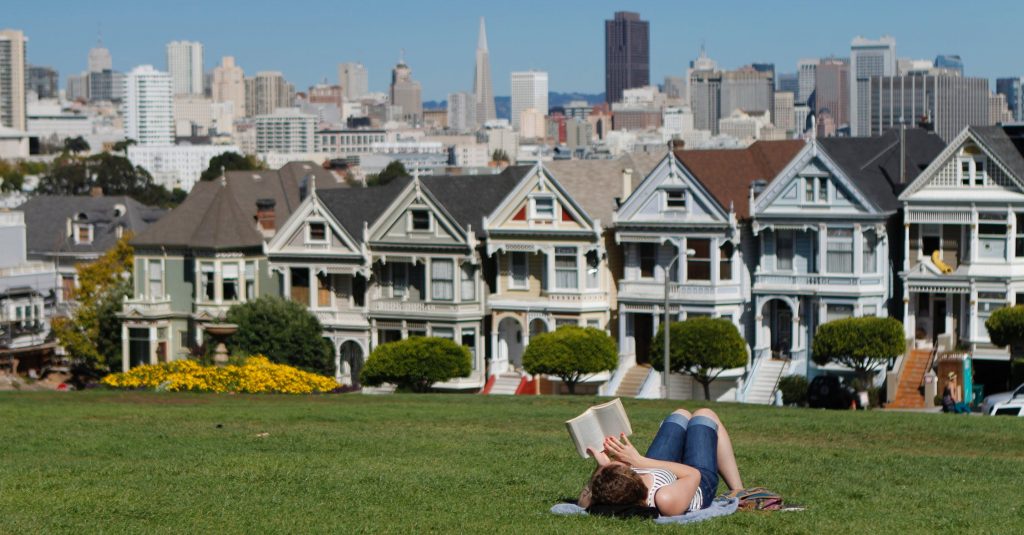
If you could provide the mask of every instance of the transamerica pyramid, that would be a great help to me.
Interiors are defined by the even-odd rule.
[[[485,26],[484,18],[480,17],[480,22],[478,42],[476,53],[475,71],[473,89],[476,107],[476,121],[478,125],[482,125],[487,121],[496,118],[495,106],[489,62],[489,57]]]

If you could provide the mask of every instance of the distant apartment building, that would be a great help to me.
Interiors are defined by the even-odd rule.
[[[571,118],[579,118],[585,120],[589,118],[593,108],[587,101],[581,100],[575,100],[569,102],[564,108],[566,117]]]
[[[142,65],[127,73],[124,80],[122,107],[125,137],[134,140],[141,145],[168,145],[174,143],[173,100],[172,80],[169,74],[155,69],[150,65]]]
[[[790,73],[776,73],[776,91],[789,92],[793,93],[795,98],[799,90],[799,80],[798,73],[794,72]]]
[[[343,63],[339,65],[339,82],[341,86],[346,100],[357,100],[369,93],[368,84],[368,75],[365,66],[361,63]]]
[[[867,117],[866,135],[879,135],[890,129],[922,123],[929,123],[942,140],[949,142],[967,126],[989,126],[989,83],[987,79],[962,77],[954,75],[912,75],[908,76],[877,76],[870,79],[867,102],[870,112]]]
[[[511,121],[513,129],[519,130],[521,115],[524,110],[534,109],[546,116],[548,109],[548,72],[530,70],[530,71],[511,72]]]
[[[711,131],[714,135],[718,133],[718,122],[721,116],[721,109],[720,90],[722,82],[722,72],[715,70],[693,70],[690,75],[690,102],[694,117],[694,129]]]
[[[246,93],[245,78],[243,69],[235,63],[234,57],[230,56],[223,57],[219,66],[214,68],[211,91],[213,101],[218,103],[231,102],[234,115],[237,119],[246,115]]]
[[[271,114],[278,108],[291,107],[293,103],[294,87],[284,79],[283,74],[277,71],[262,71],[250,78],[245,78],[245,96],[246,116],[252,117]]]
[[[320,129],[315,132],[315,152],[327,154],[334,156],[348,156],[364,154],[372,153],[374,144],[387,142],[389,138],[387,131],[380,129]]]
[[[723,72],[720,90],[721,116],[730,116],[733,111],[740,110],[749,112],[756,111],[766,111],[770,113],[773,109],[774,80],[772,71],[758,70],[751,66],[747,66],[736,70]]]
[[[254,120],[256,132],[256,149],[257,153],[277,152],[282,153],[299,153],[304,154],[313,152],[315,147],[315,140],[316,116],[302,113],[296,108],[278,108],[273,113],[255,116]]]
[[[93,71],[86,74],[87,94],[86,98],[90,102],[118,102],[123,98],[124,78],[125,74],[107,69],[100,71]]]
[[[234,130],[233,124],[235,115],[234,102],[216,102],[207,97],[192,95],[176,95],[174,99],[174,115],[176,135],[180,137],[201,136],[220,134],[232,134]]]
[[[241,149],[233,145],[176,145],[158,146],[132,145],[127,148],[127,157],[132,164],[144,168],[152,175],[155,182],[169,190],[180,189],[187,192],[191,190],[202,174],[208,168],[212,158],[226,152],[241,153]]]
[[[344,97],[341,85],[330,85],[325,83],[311,86],[308,91],[307,97],[307,101],[312,104],[322,104],[335,105],[340,109],[343,104]]]
[[[996,93],[1005,95],[1007,105],[1015,121],[1024,121],[1024,92],[1022,92],[1022,86],[1024,86],[1024,77],[1015,77],[1013,78],[998,78],[996,81]]]
[[[997,93],[991,93],[989,96],[989,119],[988,124],[995,125],[1013,122],[1013,117],[1011,112],[1009,111],[1005,95]]]
[[[871,77],[896,75],[896,43],[894,38],[885,35],[876,41],[857,36],[851,43],[850,68],[849,74],[850,132],[852,136],[867,136],[871,130],[868,125],[871,111],[869,107],[869,86]]]
[[[830,128],[818,128],[818,134],[825,137],[835,135],[837,129],[845,127],[849,124],[850,67],[848,61],[844,58],[828,58],[820,61],[815,69],[815,103],[813,111],[819,123],[824,122],[831,124]]]
[[[621,101],[623,90],[631,88],[649,85],[650,81],[650,37],[649,22],[641,19],[639,13],[621,11],[615,13],[613,20],[605,20],[605,84],[606,102],[611,103]]]
[[[774,105],[771,119],[773,124],[777,127],[788,132],[795,130],[794,100],[794,93],[787,91],[775,92],[774,99]]]
[[[20,131],[26,131],[26,38],[20,30],[4,29],[0,31],[0,126]]]
[[[456,92],[448,95],[447,120],[448,127],[457,132],[467,132],[475,129],[477,125],[477,103],[474,95],[466,92]]]
[[[819,63],[819,59],[802,59],[798,61],[797,68],[798,88],[796,92],[795,99],[796,103],[806,104],[812,93],[814,93],[816,86],[816,75],[817,67]]]
[[[42,99],[57,98],[59,94],[58,72],[50,67],[29,65],[27,71],[27,86],[28,90],[35,92],[38,98]]]
[[[166,45],[167,68],[172,80],[174,94],[191,94],[200,95],[204,94],[204,83],[203,46],[201,42],[183,41],[172,41]]]
[[[401,107],[403,120],[416,125],[422,121],[422,85],[412,77],[412,70],[402,59],[392,71],[392,81],[390,89],[391,104]]]

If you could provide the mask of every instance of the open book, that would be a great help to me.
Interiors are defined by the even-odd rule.
[[[592,448],[596,451],[602,451],[605,437],[610,436],[618,437],[622,432],[628,436],[632,434],[631,425],[620,400],[617,398],[611,401],[588,408],[584,413],[566,422],[566,426],[580,456],[584,458],[590,457],[586,448]]]

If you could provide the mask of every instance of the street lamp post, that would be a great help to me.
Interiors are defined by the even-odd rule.
[[[670,369],[670,338],[669,334],[670,314],[670,287],[671,279],[670,275],[674,266],[678,261],[681,256],[678,252],[667,267],[664,274],[664,309],[663,332],[663,365],[661,393],[663,399],[669,399],[669,389],[668,384]],[[685,253],[688,258],[695,254],[695,250],[691,249],[686,249]]]

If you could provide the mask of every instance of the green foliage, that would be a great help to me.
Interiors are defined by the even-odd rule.
[[[994,311],[985,324],[990,336],[992,343],[1000,347],[1009,346],[1011,354],[1011,385],[1017,385],[1024,381],[1024,304],[1010,307],[1005,307]]]
[[[392,383],[402,390],[416,392],[428,392],[433,384],[460,377],[467,377],[471,372],[471,355],[469,349],[447,339],[431,337],[413,337],[404,340],[382,344],[374,349],[362,370],[359,381],[368,386],[378,386],[385,383]]]
[[[783,399],[783,403],[787,405],[793,405],[803,407],[807,405],[807,400],[809,384],[808,380],[802,375],[789,375],[780,378],[778,388],[782,393]]]
[[[128,147],[137,144],[137,141],[131,138],[116,142],[112,147],[112,150],[115,152],[126,153]]]
[[[93,263],[77,265],[78,286],[70,297],[78,304],[73,313],[69,318],[54,318],[52,327],[57,339],[83,375],[92,375],[119,370],[121,363],[121,328],[116,313],[120,311],[123,298],[131,293],[131,281],[126,275],[131,273],[133,264],[133,249],[127,244],[130,237],[127,233],[109,250]]]
[[[503,149],[497,148],[492,154],[491,160],[494,162],[502,162],[509,163],[510,161],[509,155]]]
[[[8,192],[21,191],[23,187],[24,183],[25,174],[22,168],[22,162],[14,163],[3,160],[0,160],[0,192]]]
[[[593,327],[563,326],[556,330],[532,337],[522,357],[523,366],[530,374],[545,374],[559,377],[566,385],[570,394],[574,394],[576,385],[593,374],[612,370],[617,366],[618,360],[616,342],[602,330]]]
[[[877,317],[854,317],[829,322],[819,326],[815,335],[812,347],[814,362],[822,366],[833,362],[852,368],[862,381],[869,380],[871,371],[904,352],[904,336],[902,323],[893,318]]]
[[[367,175],[366,186],[382,186],[397,178],[409,175],[404,165],[399,161],[396,160],[389,163],[380,173]]]
[[[682,322],[672,322],[669,330],[670,344],[670,371],[689,375],[704,387],[705,399],[710,400],[710,384],[726,369],[744,366],[748,358],[746,343],[733,323],[726,318],[693,317]],[[663,367],[664,335],[664,325],[652,341],[651,347],[652,363],[655,369],[662,371]]]
[[[221,176],[222,171],[231,171],[235,170],[248,171],[265,169],[263,162],[251,155],[243,155],[233,151],[229,151],[213,157],[210,161],[208,168],[200,175],[200,180],[212,180]]]
[[[90,150],[90,146],[86,140],[81,136],[78,136],[73,138],[65,138],[63,144],[63,150],[67,152],[74,153],[88,152]]]
[[[322,337],[322,327],[316,316],[299,303],[270,296],[266,296],[232,306],[225,316],[225,321],[238,325],[238,332],[229,338],[226,344],[230,352],[250,355],[263,354],[273,362],[290,365],[314,373],[333,375],[335,370],[333,349],[330,343]]]
[[[163,206],[170,206],[171,194],[165,188],[155,183],[151,175],[141,166],[133,166],[127,158],[107,153],[101,153],[85,158],[64,155],[56,159],[51,167],[42,177],[36,190],[39,194],[64,195],[88,195],[95,186],[101,188],[105,196],[127,195],[144,204]]]

